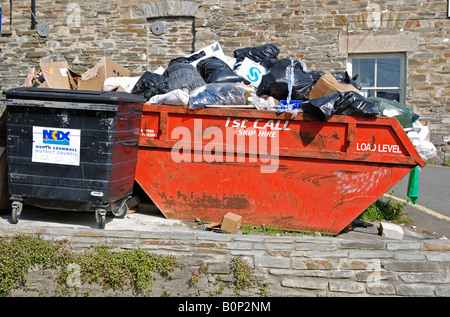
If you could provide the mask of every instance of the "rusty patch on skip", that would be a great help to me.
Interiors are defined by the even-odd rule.
[[[318,133],[321,131],[308,130],[304,131],[300,130],[300,139],[301,139],[304,146],[314,146],[320,148],[326,148],[328,144],[341,139],[340,135],[335,131],[329,135],[322,134]]]
[[[239,210],[244,210],[250,208],[250,203],[248,199],[245,195],[236,195],[226,196],[225,194],[221,196],[217,195],[213,196],[206,193],[204,193],[201,195],[196,195],[193,191],[188,195],[180,191],[177,192],[177,197],[167,197],[165,193],[160,193],[161,198],[165,199],[165,204],[179,207],[183,207],[183,209],[189,209],[194,210],[199,208],[206,209]]]

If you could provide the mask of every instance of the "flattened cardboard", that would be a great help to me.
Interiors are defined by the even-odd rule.
[[[81,75],[74,72],[70,69],[69,70],[69,82],[70,88],[74,90],[78,89],[78,83],[81,77]]]
[[[331,73],[327,73],[320,78],[311,90],[309,94],[309,99],[313,99],[325,96],[337,91],[341,92],[354,91],[361,94],[361,91],[357,89],[351,84],[343,84],[339,83],[335,77]]]
[[[58,62],[40,62],[40,66],[45,79],[46,84],[48,88],[65,89],[71,89],[69,78],[70,74],[69,67],[68,63],[64,61]]]
[[[131,73],[130,71],[116,62],[107,57],[104,57],[90,69],[83,73],[78,81],[78,90],[93,90],[102,91],[104,82],[106,78],[113,77],[129,77]]]
[[[195,68],[197,64],[200,60],[211,57],[216,57],[226,62],[227,62],[227,58],[226,58],[222,49],[219,42],[216,42],[212,44],[197,51],[190,55],[189,56],[195,55],[203,51],[206,55],[198,59],[191,63]]]
[[[44,81],[43,83],[36,87],[37,88],[49,88],[46,82]]]
[[[203,225],[206,227],[210,229],[219,229],[221,224],[221,222],[212,222],[208,224]]]

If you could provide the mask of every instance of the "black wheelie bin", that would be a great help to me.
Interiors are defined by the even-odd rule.
[[[134,184],[143,104],[145,100],[139,96],[122,92],[88,91],[42,88],[19,87],[5,91],[6,98],[7,130],[8,185],[12,203],[12,223],[18,223],[24,204],[41,208],[78,211],[94,211],[98,228],[103,229],[106,223],[106,213],[110,212],[117,217],[125,216],[127,209],[126,201],[132,193]]]

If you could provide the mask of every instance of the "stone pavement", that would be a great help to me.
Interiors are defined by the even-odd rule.
[[[0,226],[7,225],[11,226],[19,231],[23,229],[40,229],[49,227],[78,229],[82,230],[91,229],[96,229],[97,225],[93,212],[83,212],[51,210],[43,210],[30,206],[25,206],[23,210],[18,224],[15,225],[11,223],[11,215],[9,210],[0,210]],[[178,233],[193,232],[201,230],[203,226],[198,224],[194,220],[186,221],[171,219],[166,219],[156,208],[152,211],[146,212],[136,212],[127,214],[124,218],[116,218],[107,216],[105,230],[121,231],[144,232]],[[385,239],[379,235],[379,223],[374,223],[355,220],[352,225],[352,229],[340,233],[337,237],[345,239],[365,240],[376,239]],[[419,240],[441,238],[428,232],[423,232],[418,228],[405,225],[402,225],[405,240]]]

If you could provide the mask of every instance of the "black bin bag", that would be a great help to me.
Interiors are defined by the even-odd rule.
[[[271,44],[267,44],[259,46],[253,47],[249,47],[238,49],[233,52],[233,55],[236,59],[236,63],[242,62],[246,57],[258,63],[263,64],[265,60],[269,60],[276,59],[280,51],[275,45]]]
[[[230,68],[226,62],[216,57],[210,57],[200,60],[197,64],[197,69],[200,74],[204,80],[208,83],[231,83],[244,82],[249,85],[249,82],[242,77],[238,75]]]
[[[301,107],[305,112],[310,113],[321,121],[325,121],[332,117],[335,114],[347,115],[376,116],[380,114],[380,113],[374,103],[361,95],[353,91],[349,91],[347,92],[337,92],[318,98],[308,100],[302,103]]]
[[[339,82],[343,84],[350,84],[356,88],[358,89],[358,84],[357,86],[356,80],[358,77],[358,75],[354,76],[353,78],[349,75],[347,71],[338,71],[332,73],[333,75],[338,81]]]
[[[170,62],[168,66],[163,75],[167,79],[169,91],[172,91],[178,89],[186,89],[189,93],[196,88],[201,86],[206,85],[206,83],[199,73],[196,68],[189,63],[184,59],[175,59]]]
[[[141,95],[139,96],[145,97],[147,101],[152,97],[156,95],[163,94],[169,92],[169,88],[167,80],[164,76],[146,71],[139,79],[135,85],[132,90],[132,94]]]
[[[268,73],[263,76],[260,84],[258,87],[256,94],[260,97],[264,95],[268,95],[280,100],[286,100],[289,93],[289,87],[291,60],[285,59],[280,59],[273,67],[269,69]],[[314,84],[313,79],[309,73],[304,73],[301,65],[298,61],[294,61],[294,79],[292,83],[292,91],[291,100],[307,100],[310,91]]]

